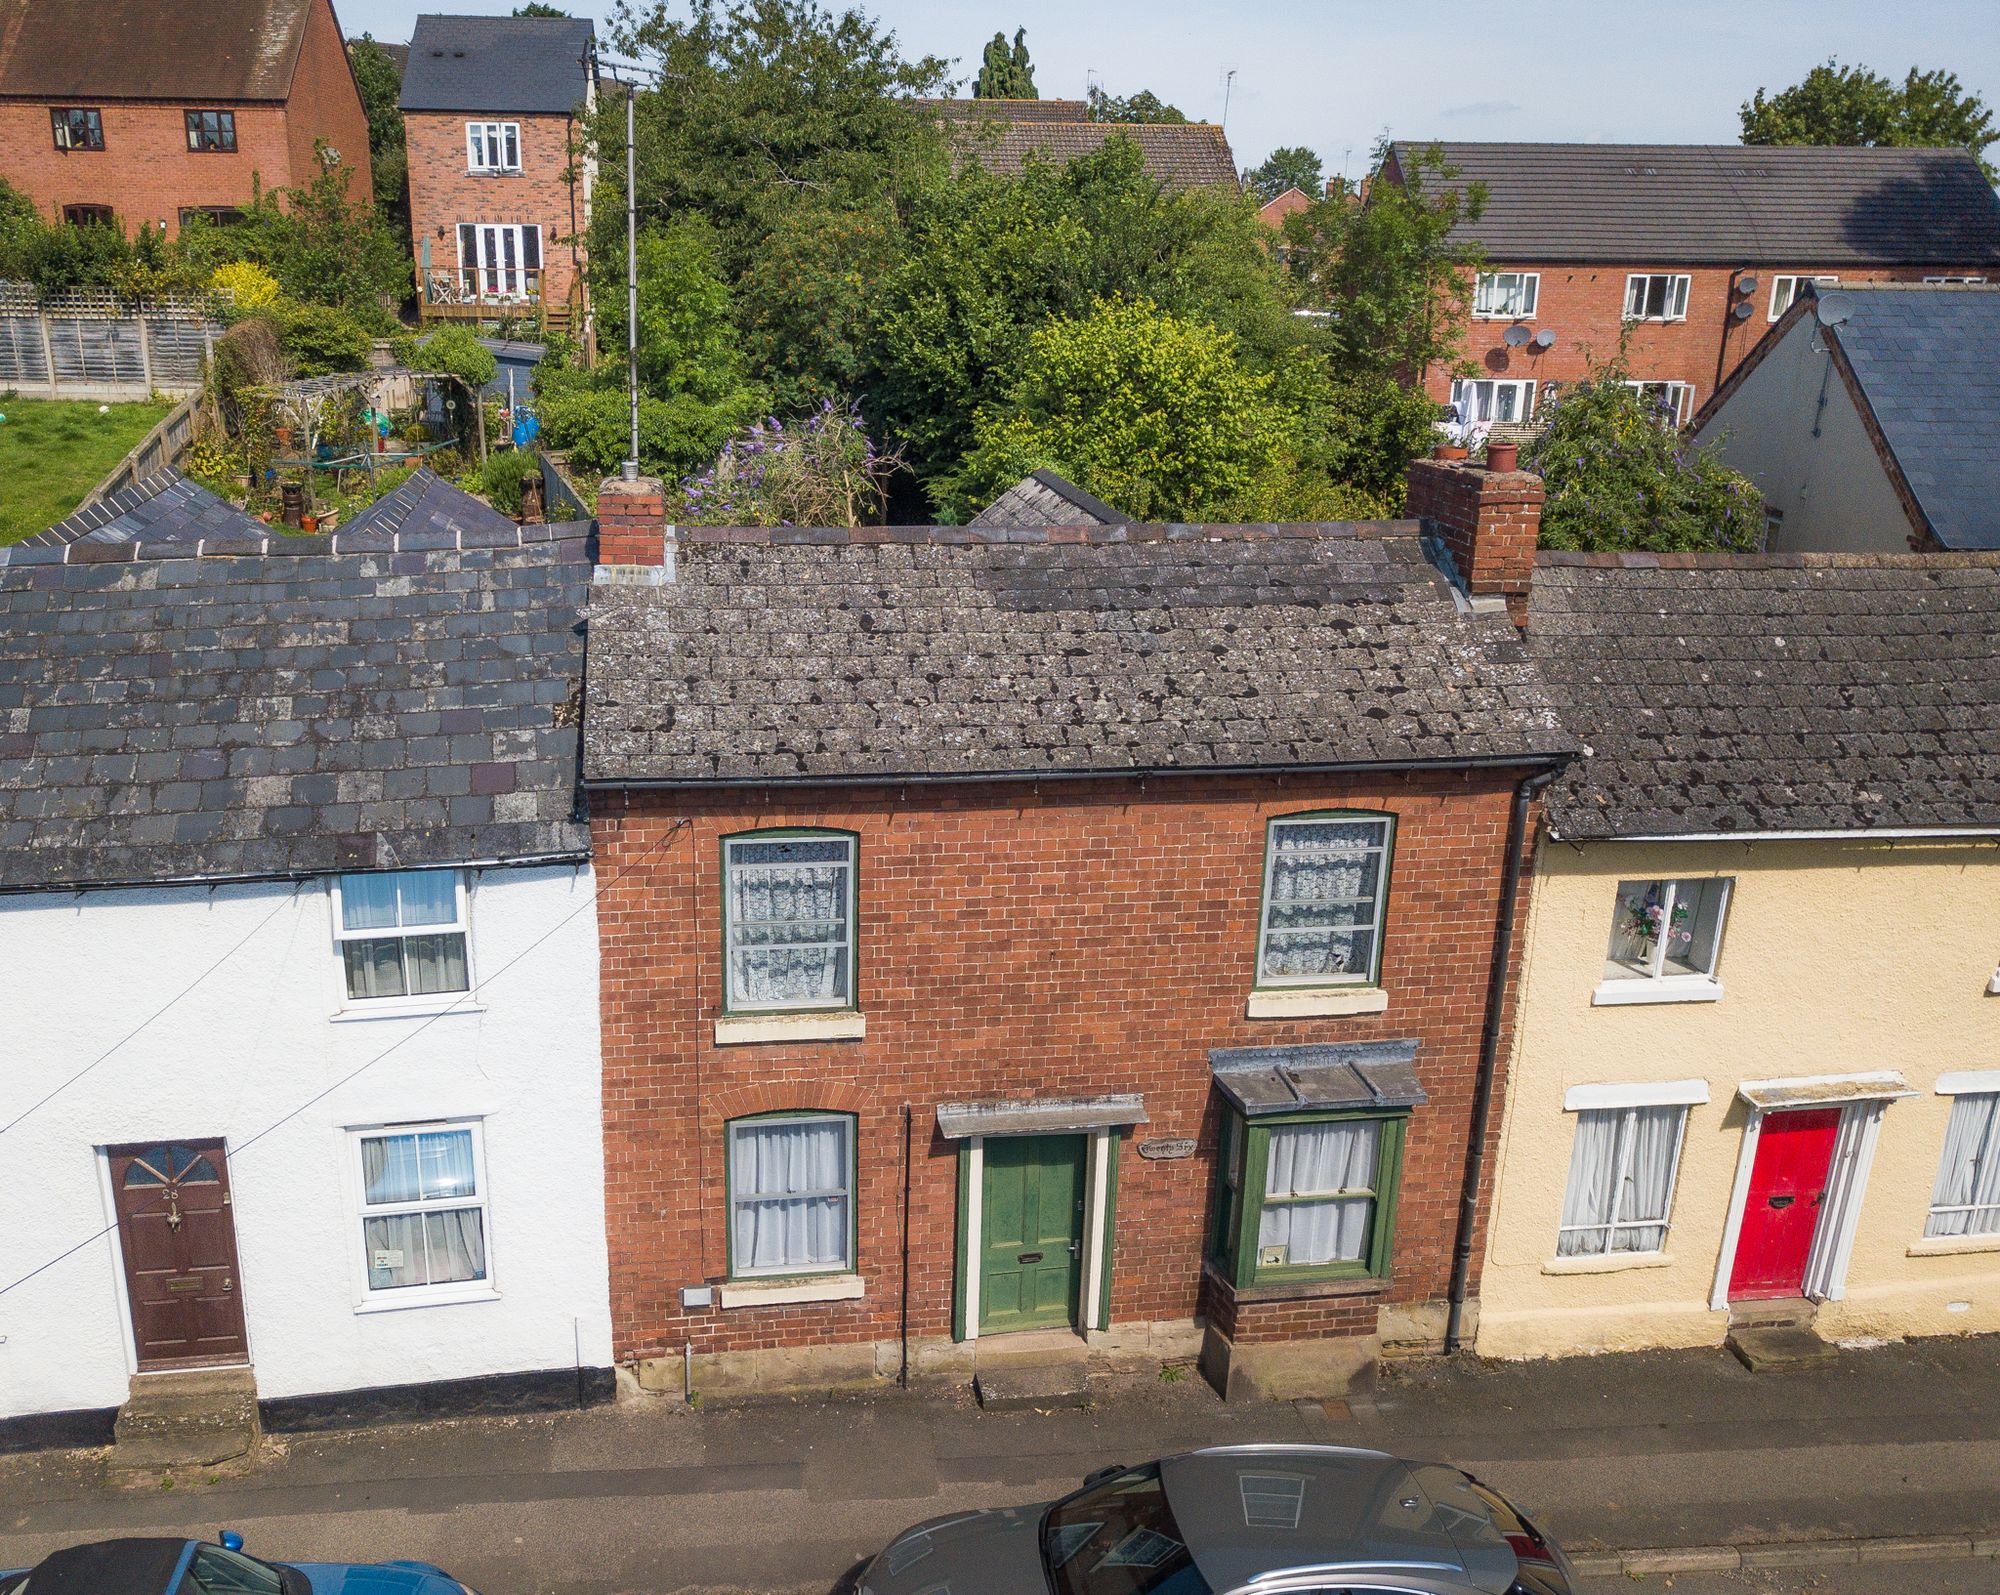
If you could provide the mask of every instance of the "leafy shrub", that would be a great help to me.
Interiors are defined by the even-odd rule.
[[[522,510],[523,484],[529,477],[539,477],[539,457],[532,448],[492,452],[483,466],[467,475],[462,484],[469,490],[481,494],[497,509],[508,515],[518,515]]]
[[[856,526],[880,519],[885,503],[888,479],[901,459],[878,452],[867,434],[857,407],[827,401],[807,417],[783,423],[774,418],[759,421],[725,446],[710,469],[681,483],[681,506],[675,517],[686,524],[765,526]]]
[[[297,376],[306,377],[364,369],[368,362],[370,335],[368,328],[350,314],[335,307],[284,300],[273,307],[281,344]]]
[[[439,328],[422,338],[404,334],[391,338],[391,351],[399,361],[414,370],[456,377],[477,391],[493,380],[498,370],[497,358],[480,342],[473,329],[456,324]]]
[[[270,307],[279,299],[280,291],[276,278],[262,266],[250,261],[231,261],[218,267],[210,274],[209,285],[239,314],[246,314]]]

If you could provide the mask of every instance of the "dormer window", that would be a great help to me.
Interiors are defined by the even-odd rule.
[[[521,171],[519,125],[515,122],[473,122],[467,124],[468,168],[477,173],[513,173]]]

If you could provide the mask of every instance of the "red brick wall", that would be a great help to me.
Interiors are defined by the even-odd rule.
[[[314,175],[315,142],[321,140],[340,155],[340,164],[349,174],[345,190],[349,202],[373,206],[372,172],[366,114],[341,35],[330,5],[315,5],[310,11],[286,113],[294,186],[308,183]]]
[[[1787,263],[1774,268],[1745,262],[1739,267],[1684,267],[1661,261],[1622,266],[1538,265],[1512,261],[1490,261],[1486,269],[1540,272],[1537,314],[1524,325],[1557,333],[1556,345],[1545,352],[1506,346],[1503,335],[1510,321],[1498,319],[1468,321],[1463,348],[1478,377],[1565,383],[1585,377],[1593,360],[1600,363],[1617,353],[1621,334],[1630,325],[1628,360],[1633,380],[1688,382],[1695,388],[1686,415],[1691,417],[1771,326],[1768,316],[1773,275],[1811,275],[1821,270],[1850,282],[1917,281],[1928,275],[1981,274],[1981,267],[1818,268]],[[1672,323],[1624,323],[1623,311],[1627,272],[1673,272],[1691,276],[1686,320]],[[1434,368],[1427,376],[1426,389],[1441,402],[1450,399],[1451,373]],[[1757,276],[1757,289],[1747,296],[1734,294],[1732,284],[1745,268]],[[1743,297],[1754,307],[1746,321],[1735,321],[1730,310]]]
[[[418,271],[422,269],[425,241],[429,242],[433,273],[456,268],[458,223],[538,224],[542,231],[544,303],[558,305],[569,301],[582,246],[556,242],[583,228],[581,182],[575,187],[576,211],[572,213],[572,185],[563,179],[570,166],[571,122],[567,116],[425,112],[405,115],[413,237]],[[466,126],[473,120],[519,121],[522,170],[519,175],[473,175],[468,169]]]
[[[1408,515],[1434,522],[1470,592],[1477,594],[1526,595],[1531,584],[1545,491],[1540,477],[1524,472],[1494,472],[1462,462],[1418,459],[1408,467]]]
[[[1370,1332],[1380,1302],[1440,1300],[1447,1287],[1512,787],[1505,773],[1155,780],[745,793],[598,793],[593,809],[602,957],[608,1222],[618,1357],[889,1339],[897,1333],[903,1104],[914,1112],[910,1329],[916,1337],[950,1332],[955,1266],[957,1148],[934,1131],[939,1100],[1142,1090],[1150,1117],[1141,1137],[1198,1137],[1193,1159],[1147,1162],[1122,1145],[1110,1298],[1113,1323],[1185,1319],[1197,1312],[1219,1116],[1206,1054],[1212,1046],[1416,1037],[1428,1102],[1409,1127],[1392,1278],[1380,1294],[1235,1308],[1253,1336]],[[860,833],[859,989],[867,1039],[846,1043],[713,1045],[721,1003],[719,838],[742,829],[821,825]],[[834,1108],[859,1115],[859,1270],[867,1282],[862,1300],[779,1308],[680,1310],[678,1291],[725,1274],[724,1122],[738,1114],[790,1108]],[[1388,1011],[1364,1017],[1247,1021],[1268,817],[1331,806],[1389,810],[1399,815],[1382,966]]]

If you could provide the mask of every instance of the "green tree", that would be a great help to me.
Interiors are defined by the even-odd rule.
[[[1142,90],[1129,97],[1113,97],[1100,87],[1093,85],[1087,91],[1090,121],[1101,123],[1148,124],[1185,124],[1189,120],[1179,109],[1163,101],[1150,90]]]
[[[0,177],[0,280],[21,280],[29,276],[28,263],[35,248],[48,227],[32,201]]]
[[[1294,187],[1311,198],[1322,193],[1322,163],[1315,152],[1305,146],[1275,148],[1260,166],[1245,170],[1242,176],[1244,186],[1266,203]]]
[[[400,76],[393,57],[367,33],[349,46],[349,55],[367,118],[373,192],[376,208],[399,234],[408,250],[410,227],[407,188],[407,158],[404,121],[400,106]]]
[[[511,15],[518,18],[566,18],[571,14],[542,0],[529,0],[529,3],[516,7]]]
[[[1748,145],[1964,147],[1978,157],[1990,180],[1997,174],[1982,153],[1997,135],[1992,112],[1978,95],[1968,93],[1953,73],[1941,70],[1922,72],[1912,66],[1900,85],[1864,66],[1843,66],[1832,59],[1812,69],[1800,83],[1769,95],[1761,88],[1740,109],[1743,142]]]
[[[1752,481],[1724,465],[1713,447],[1699,447],[1683,436],[1664,407],[1630,384],[1622,356],[1593,368],[1589,379],[1570,386],[1545,404],[1546,427],[1529,451],[1525,466],[1543,476],[1547,496],[1540,529],[1540,547],[1594,552],[1740,550],[1754,548],[1763,529],[1762,497]]]
[[[1019,99],[1038,99],[1039,95],[1034,81],[1032,64],[1025,43],[1025,28],[1018,28],[1010,47],[1003,32],[997,31],[984,49],[981,67],[972,90],[974,98]]]
[[[1052,320],[1032,336],[1021,372],[1001,403],[978,413],[974,449],[941,484],[945,509],[963,519],[1032,470],[1049,467],[1138,518],[1197,521],[1241,514],[1285,475],[1294,443],[1295,419],[1273,396],[1273,377],[1246,369],[1232,335],[1201,321],[1179,319],[1144,300],[1100,302],[1085,316]]]

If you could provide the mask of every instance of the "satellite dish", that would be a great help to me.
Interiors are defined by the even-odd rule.
[[[1814,313],[1819,324],[1826,326],[1836,326],[1849,319],[1854,305],[1850,294],[1834,292],[1816,297]]]
[[[1510,325],[1503,331],[1503,342],[1510,347],[1519,347],[1528,343],[1533,336],[1531,329],[1521,325]]]
[[[1737,280],[1736,287],[1738,292],[1748,295],[1755,292],[1758,287],[1759,280],[1754,273],[1746,273]]]
[[[1747,299],[1737,302],[1732,311],[1733,318],[1740,321],[1749,319],[1754,312],[1754,305]]]
[[[1556,333],[1551,329],[1542,329],[1535,334],[1534,340],[1536,347],[1545,350],[1554,346],[1556,342]]]

